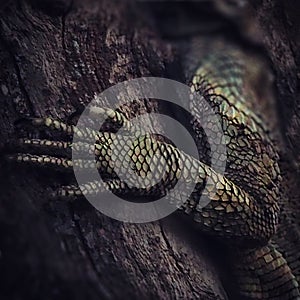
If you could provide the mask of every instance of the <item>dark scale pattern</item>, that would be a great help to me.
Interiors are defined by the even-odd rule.
[[[120,111],[114,111],[108,108],[91,107],[90,113],[95,116],[99,115],[106,116],[107,122],[116,128],[124,127],[128,134],[121,137],[116,146],[120,156],[113,157],[112,145],[116,137],[115,133],[106,131],[97,132],[87,128],[82,132],[72,126],[50,118],[34,119],[29,121],[33,127],[44,127],[71,135],[76,131],[83,141],[75,143],[23,139],[19,141],[19,147],[26,149],[31,148],[29,152],[34,154],[20,153],[10,155],[10,160],[71,170],[74,164],[70,159],[35,153],[43,151],[77,148],[95,154],[97,167],[106,182],[88,182],[80,188],[75,185],[60,187],[55,196],[70,199],[87,194],[113,192],[122,196],[159,197],[163,196],[182,179],[182,194],[173,196],[175,205],[183,198],[188,199],[180,209],[192,217],[202,230],[227,242],[239,258],[235,267],[241,296],[251,299],[300,299],[298,284],[291,270],[294,266],[299,267],[299,260],[288,266],[284,258],[269,241],[275,233],[278,222],[279,210],[278,202],[281,178],[278,163],[278,156],[258,107],[256,108],[255,92],[251,87],[248,61],[244,53],[234,47],[225,45],[222,41],[201,43],[192,49],[183,60],[187,65],[187,74],[192,90],[202,94],[211,105],[220,118],[225,136],[227,151],[226,171],[224,176],[212,170],[205,159],[199,161],[152,135],[137,136],[132,130],[130,120]],[[133,188],[120,180],[113,169],[122,166],[127,161],[144,188]],[[197,121],[193,119],[192,123],[201,157],[208,156],[214,145],[208,146]],[[192,97],[190,108],[198,116],[206,112]],[[76,160],[77,167],[88,169],[93,167],[95,161]],[[198,205],[202,192],[211,200],[202,210]],[[192,195],[184,195],[185,187],[193,183],[197,185]],[[147,176],[150,170],[161,179],[158,184],[152,185],[152,178]],[[91,137],[97,141],[93,147],[84,142]],[[133,146],[128,143],[128,136],[136,136]],[[136,181],[128,176],[129,183],[135,185]],[[219,159],[225,161],[225,157],[219,155]],[[215,124],[210,124],[213,133]],[[212,183],[207,181],[208,177],[212,178]]]

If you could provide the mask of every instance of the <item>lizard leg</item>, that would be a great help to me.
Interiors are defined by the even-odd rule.
[[[148,185],[145,189],[131,189],[123,183],[115,181],[111,191],[119,191],[123,194],[134,196],[165,195],[170,187],[176,184],[179,179],[183,179],[182,183],[181,194],[171,200],[176,203],[183,203],[182,199],[187,201],[181,207],[187,214],[191,215],[200,226],[207,232],[218,236],[231,238],[233,236],[241,238],[249,237],[258,240],[262,237],[267,240],[270,235],[275,231],[276,219],[271,218],[276,212],[270,210],[270,216],[266,215],[267,208],[257,206],[255,199],[243,191],[226,177],[216,173],[208,166],[183,153],[171,145],[154,140],[149,136],[145,136],[137,140],[133,148],[121,147],[123,151],[127,152],[132,167],[136,173],[142,180],[145,175],[152,170],[162,170],[163,175],[161,181],[155,186]],[[108,138],[107,143],[99,144],[97,149],[98,159],[97,167],[109,174],[113,173],[112,157],[109,153],[111,143],[113,139],[113,134],[107,135],[103,134],[99,140]],[[203,192],[207,196],[210,201],[202,210],[199,204],[200,193],[209,175],[213,180]],[[197,192],[190,195],[184,193],[186,184],[190,184],[192,178],[194,178]],[[123,154],[119,157],[115,157],[114,163],[117,165],[123,163]],[[132,179],[128,174],[127,178],[132,186],[136,186],[134,185],[136,178]],[[151,159],[151,155],[159,153],[155,160]],[[257,223],[262,228],[258,231],[257,227]],[[160,171],[153,176],[160,176]],[[167,165],[164,165],[164,161],[167,161]]]
[[[274,212],[270,211],[268,216],[268,209],[257,205],[256,200],[243,191],[227,178],[216,173],[210,167],[187,155],[171,145],[157,140],[150,135],[145,135],[135,139],[133,144],[128,142],[128,136],[120,136],[117,144],[113,145],[116,135],[108,132],[98,132],[95,146],[96,168],[114,177],[114,166],[125,166],[125,174],[130,186],[136,186],[137,180],[144,184],[149,192],[152,188],[165,194],[181,179],[180,193],[175,200],[180,204],[187,200],[182,208],[195,219],[205,230],[215,235],[232,237],[249,236],[254,239],[267,238],[273,233],[276,221],[273,217]],[[62,169],[72,169],[75,162],[82,169],[95,168],[95,160],[72,160],[45,155],[38,155],[18,153],[9,158],[16,161],[45,166],[53,166]],[[70,132],[68,125],[46,118],[36,120],[32,123],[39,125],[46,124],[50,129]],[[198,204],[202,190],[209,177],[213,178],[213,183],[204,192],[210,200],[209,204],[202,211]],[[191,199],[189,194],[185,194],[186,186],[194,183],[199,193],[195,193]],[[158,184],[152,187],[152,181],[146,181],[147,176],[150,172]],[[117,146],[117,155],[113,156],[112,146]],[[40,145],[44,143],[35,141],[29,142],[25,143]],[[261,224],[263,235],[257,228],[256,224]],[[137,176],[128,176],[131,169]],[[54,142],[53,146],[61,146]],[[123,192],[128,193],[126,187]]]

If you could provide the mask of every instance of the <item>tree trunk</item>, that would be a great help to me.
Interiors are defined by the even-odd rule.
[[[209,257],[206,244],[197,232],[195,237],[171,218],[164,222],[156,222],[140,225],[125,224],[111,219],[98,212],[86,201],[65,202],[51,199],[48,195],[49,187],[68,181],[68,175],[52,175],[46,171],[3,164],[1,187],[3,191],[1,199],[1,292],[6,299],[54,299],[63,298],[70,299],[129,298],[177,298],[226,299],[215,264]],[[0,110],[1,144],[11,141],[19,135],[13,124],[19,119],[26,117],[49,116],[65,120],[92,100],[94,95],[121,81],[143,76],[164,76],[167,65],[174,60],[171,48],[159,40],[156,34],[144,25],[142,15],[131,4],[124,1],[118,3],[108,0],[90,0],[71,4],[60,1],[12,1],[1,9],[1,33],[0,46],[1,72],[1,106]]]
[[[36,168],[22,168],[3,162],[1,176],[0,222],[1,226],[0,263],[1,269],[0,292],[2,299],[99,299],[140,298],[227,299],[223,283],[231,297],[230,286],[231,277],[226,274],[230,269],[224,262],[226,253],[220,254],[219,246],[196,231],[183,220],[173,215],[162,221],[145,224],[132,224],[122,223],[109,218],[98,212],[86,201],[65,202],[51,199],[48,189],[69,181],[69,174],[56,174]],[[129,1],[92,0],[82,1],[60,0],[11,0],[0,7],[0,57],[1,61],[0,80],[0,121],[1,129],[0,148],[11,142],[21,134],[14,125],[20,118],[28,117],[49,116],[67,121],[93,99],[96,94],[121,81],[144,76],[165,77],[170,65],[176,64],[172,47],[160,39],[158,33],[150,29],[146,14]],[[279,104],[284,108],[280,126],[286,133],[282,153],[288,158],[283,166],[289,174],[286,184],[299,181],[294,169],[300,164],[299,79],[299,23],[294,12],[295,7],[289,5],[292,1],[283,2],[262,0],[253,4],[254,22],[263,32],[265,46],[275,71]],[[299,184],[293,184],[293,195],[299,200]],[[146,106],[142,100],[140,106]]]

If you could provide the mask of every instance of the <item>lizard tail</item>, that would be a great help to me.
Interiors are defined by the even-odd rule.
[[[275,247],[269,244],[260,248],[251,250],[242,250],[240,253],[239,263],[235,266],[236,270],[237,279],[239,283],[240,293],[244,299],[247,299],[290,300],[300,299],[299,285],[295,277],[292,273],[285,259],[275,248]]]

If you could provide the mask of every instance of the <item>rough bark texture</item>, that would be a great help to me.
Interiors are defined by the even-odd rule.
[[[299,18],[300,9],[300,5],[294,1],[262,1],[253,1],[253,10],[256,23],[260,28],[263,42],[273,66],[275,78],[279,116],[279,125],[282,132],[283,141],[280,147],[281,163],[281,167],[283,178],[283,189],[286,196],[283,200],[285,204],[282,208],[290,219],[283,218],[279,227],[279,232],[288,232],[292,240],[286,239],[285,235],[283,236],[282,243],[288,244],[292,251],[298,252],[300,245],[299,225],[300,211],[300,178],[299,176],[300,158],[300,75],[299,71],[300,65],[300,56],[299,52],[300,40]]]
[[[36,169],[14,167],[3,162],[1,169],[0,234],[0,292],[2,299],[54,299],[144,298],[227,299],[220,280],[225,269],[215,259],[220,253],[213,255],[208,253],[214,245],[182,220],[171,216],[164,221],[141,225],[122,224],[99,213],[87,202],[77,201],[73,203],[52,200],[47,196],[49,186],[68,182],[68,175],[51,173]],[[124,1],[94,0],[75,2],[61,0],[51,1],[17,1],[11,0],[0,7],[0,58],[1,62],[0,79],[0,123],[1,127],[0,140],[1,146],[19,136],[13,124],[20,118],[31,116],[50,116],[65,120],[78,111],[98,93],[123,80],[143,76],[164,76],[167,65],[172,63],[174,59],[171,48],[160,40],[155,32],[151,31],[143,21],[142,13],[137,11],[133,5]],[[299,23],[293,1],[273,1],[263,0],[254,2],[253,12],[264,37],[264,43],[275,71],[279,102],[283,108],[282,129],[287,132],[285,143],[288,157],[287,171],[300,164],[299,79]],[[299,183],[294,188],[294,194],[299,200]],[[297,182],[297,175],[289,171],[292,180]]]
[[[1,225],[1,293],[3,297],[13,299],[44,299],[63,298],[67,299],[132,298],[181,298],[226,299],[214,263],[210,261],[206,244],[197,236],[187,234],[188,230],[180,230],[176,221],[170,224],[159,222],[143,225],[122,224],[99,213],[88,203],[80,201],[72,203],[51,200],[47,195],[49,186],[68,181],[69,175],[60,175],[29,168],[25,169],[4,165],[2,170]],[[173,58],[170,48],[162,43],[155,34],[146,28],[132,6],[124,1],[116,3],[109,0],[99,1],[90,0],[74,4],[72,8],[62,5],[65,1],[56,1],[57,7],[53,8],[51,2],[31,1],[12,1],[1,10],[0,58],[2,67],[0,72],[1,94],[0,122],[2,127],[1,134],[1,145],[18,135],[13,123],[23,117],[48,115],[64,120],[80,109],[98,93],[120,81],[141,76],[163,76],[166,65],[172,62]]]

